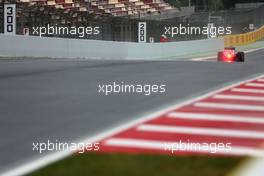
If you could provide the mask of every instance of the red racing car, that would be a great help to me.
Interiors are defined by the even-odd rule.
[[[218,61],[231,63],[232,62],[244,62],[244,52],[237,52],[235,49],[235,47],[225,47],[223,51],[219,52],[218,51],[217,60]]]

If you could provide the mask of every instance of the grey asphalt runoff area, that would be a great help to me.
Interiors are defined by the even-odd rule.
[[[246,54],[246,62],[229,64],[225,63],[197,61],[123,61],[69,60],[65,59],[61,60],[43,59],[20,59],[16,60],[8,59],[0,59],[0,173],[31,160],[32,158],[41,157],[42,155],[32,149],[32,142],[59,141],[71,142],[84,137],[89,137],[138,117],[145,113],[157,110],[157,108],[198,95],[233,81],[237,81],[248,77],[252,75],[264,72],[264,50],[260,50],[252,53]],[[148,96],[141,94],[115,94],[107,96],[98,93],[98,85],[112,83],[115,81],[130,84],[166,84],[166,92],[162,94],[155,94]]]

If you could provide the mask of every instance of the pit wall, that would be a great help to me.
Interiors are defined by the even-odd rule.
[[[30,57],[53,58],[74,58],[97,59],[161,59],[165,58],[172,59],[193,57],[200,53],[215,53],[218,51],[223,49],[224,45],[224,39],[220,38],[201,40],[177,42],[159,43],[142,43],[122,42],[104,41],[94,40],[74,39],[52,38],[47,37],[25,36],[20,35],[12,36],[0,34],[0,56],[5,57]]]

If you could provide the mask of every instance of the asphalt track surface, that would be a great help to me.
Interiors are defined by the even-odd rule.
[[[264,72],[264,49],[246,54],[246,62],[229,64],[210,61],[117,61],[62,60],[38,59],[0,60],[0,173],[29,161],[42,155],[32,150],[32,142],[56,141],[55,140],[70,142],[78,140],[79,138],[92,136],[106,130],[158,109],[158,108],[196,96],[217,88],[231,82],[242,80],[256,74],[260,74]],[[113,83],[114,81],[118,82],[122,81],[129,84],[166,84],[166,92],[162,94],[155,94],[148,96],[141,94],[115,94],[107,96],[98,93],[98,84],[104,84]]]

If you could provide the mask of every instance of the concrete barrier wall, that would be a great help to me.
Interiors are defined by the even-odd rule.
[[[127,47],[126,43],[118,42],[113,42],[94,40],[85,40],[69,39],[55,38],[41,37],[43,38],[32,36],[19,36],[21,35],[14,36],[10,36],[1,34],[0,37],[0,56],[17,57],[38,57],[61,58],[93,58],[97,59],[101,58],[108,59],[122,59],[127,57]]]
[[[146,44],[136,43],[129,43],[128,46],[128,55],[130,59],[134,59],[138,58],[147,59],[164,58],[168,59],[173,58],[187,58],[199,56],[216,54],[216,53],[224,48],[224,39],[220,38],[216,38],[214,39],[203,40],[185,41],[180,42],[158,43],[150,43]]]
[[[199,53],[215,53],[219,50],[223,49],[224,45],[224,39],[218,39],[202,40],[178,42],[162,43],[141,43],[119,42],[92,40],[86,40],[54,38],[27,36],[11,36],[0,34],[0,56],[15,57],[38,57],[61,58],[76,58],[99,59],[140,59],[179,58],[187,57]]]

